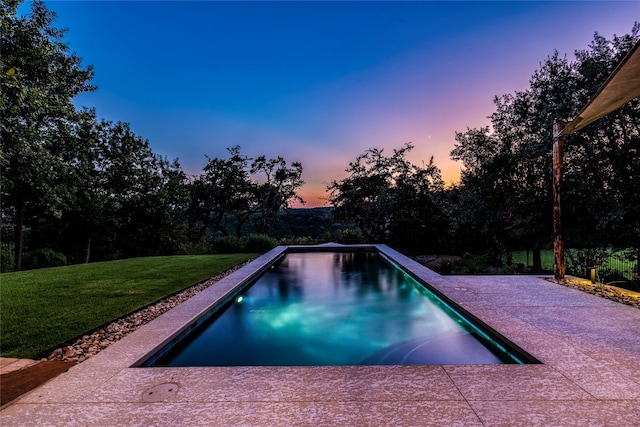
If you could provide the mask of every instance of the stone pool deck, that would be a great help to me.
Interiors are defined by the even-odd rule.
[[[380,248],[542,362],[535,365],[442,365],[420,366],[284,367],[178,368],[131,368],[133,364],[199,314],[215,298],[225,293],[244,274],[266,262],[269,254],[257,259],[256,263],[239,270],[103,351],[22,397],[0,412],[0,424],[8,426],[86,425],[99,426],[186,426],[205,425],[228,426],[618,426],[640,426],[640,310],[529,276],[441,276],[386,247]]]

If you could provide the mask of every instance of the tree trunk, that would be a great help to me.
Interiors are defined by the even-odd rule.
[[[92,236],[90,235],[87,240],[87,242],[85,250],[85,256],[84,263],[87,264],[89,263],[91,247]]]
[[[533,271],[539,274],[542,270],[541,253],[541,249],[540,247],[537,243],[532,250],[533,264]]]
[[[556,122],[553,127],[553,222],[554,246],[554,265],[553,267],[555,280],[565,280],[564,240],[562,230],[561,196],[563,165],[563,138],[559,135],[565,125],[561,122]]]
[[[21,271],[22,265],[23,239],[24,208],[24,201],[21,199],[16,202],[16,212],[14,234],[14,258],[15,266],[14,264],[15,271]]]

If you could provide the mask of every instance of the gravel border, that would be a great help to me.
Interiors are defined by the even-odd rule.
[[[589,280],[576,278],[566,278],[563,280],[557,280],[553,278],[545,278],[547,281],[568,287],[571,287],[590,294],[599,296],[613,301],[631,306],[640,309],[640,293],[599,283],[593,284]]]
[[[84,335],[73,344],[57,348],[48,356],[47,360],[60,360],[80,363],[96,354],[135,330],[197,294],[231,273],[241,268],[253,260],[248,260],[229,269],[224,272],[150,305],[142,309],[120,318],[90,334]],[[550,278],[545,278],[545,280],[564,286],[570,287],[640,309],[640,293],[624,290],[611,286],[592,283],[584,279],[570,278],[560,281]]]
[[[78,339],[74,344],[61,347],[56,349],[48,356],[47,360],[60,360],[80,363],[108,347],[130,333],[197,294],[233,272],[250,263],[254,259],[250,259],[204,281],[192,286],[114,321],[90,334],[85,335]]]

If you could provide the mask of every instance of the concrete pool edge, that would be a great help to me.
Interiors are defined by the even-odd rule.
[[[193,314],[172,310],[100,353],[18,400],[0,412],[3,423],[18,425],[118,424],[129,425],[209,424],[223,420],[226,425],[281,425],[286,422],[302,425],[335,424],[402,425],[561,425],[632,425],[640,416],[640,373],[636,367],[640,351],[640,332],[628,326],[640,323],[640,310],[614,303],[529,276],[439,276],[426,268],[429,283],[544,362],[544,365],[481,365],[261,368],[129,368],[143,355],[176,330],[171,321],[188,322]],[[199,305],[190,299],[184,302],[196,313]]]
[[[141,367],[152,357],[159,357],[155,354],[168,344],[182,335],[187,334],[209,315],[213,307],[222,305],[250,283],[252,279],[258,276],[271,265],[287,253],[287,246],[279,246],[260,256],[241,268],[223,278],[203,291],[154,320],[163,323],[162,317],[167,316],[164,320],[166,326],[172,325],[176,328],[152,349],[133,363],[130,367]]]
[[[395,262],[408,274],[465,318],[485,333],[490,340],[494,341],[499,346],[504,348],[507,352],[511,353],[514,360],[518,360],[522,364],[541,364],[541,361],[508,338],[451,298],[443,291],[432,283],[440,284],[444,283],[445,277],[440,275],[427,267],[391,248],[385,245],[375,245],[376,249],[381,253]]]

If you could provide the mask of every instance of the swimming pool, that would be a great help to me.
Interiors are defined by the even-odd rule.
[[[355,250],[348,248],[302,251],[298,248],[291,248],[269,265],[261,275],[244,283],[213,307],[184,333],[174,339],[145,361],[141,366],[332,366],[355,365],[466,364],[531,363],[529,358],[509,343],[504,343],[494,331],[468,318],[459,307],[434,293],[389,258],[373,248]]]

